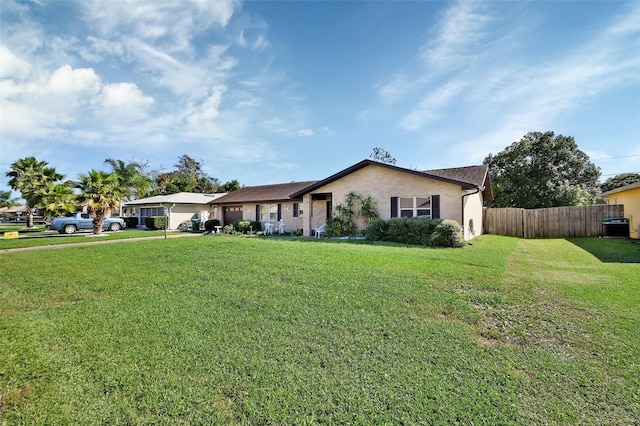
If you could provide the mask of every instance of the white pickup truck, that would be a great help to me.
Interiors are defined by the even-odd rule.
[[[72,234],[80,230],[93,230],[93,219],[88,213],[77,212],[63,217],[54,218],[51,223],[50,228],[52,230],[56,230],[60,233],[68,234]],[[125,228],[125,223],[123,219],[119,218],[110,217],[104,219],[102,227],[103,230],[117,231]]]

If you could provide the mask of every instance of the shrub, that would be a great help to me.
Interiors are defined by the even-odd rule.
[[[155,230],[165,229],[167,226],[167,217],[165,216],[150,216],[145,218],[145,225],[148,229]]]
[[[387,239],[388,226],[387,222],[381,219],[373,219],[369,224],[367,228],[366,235],[366,239],[372,241],[382,241]]]
[[[325,234],[328,237],[355,236],[357,230],[356,225],[352,222],[350,217],[341,215],[328,219],[326,223]]]
[[[220,221],[217,219],[213,219],[205,221],[204,225],[205,231],[210,232],[214,231],[215,227],[216,226],[220,226]]]
[[[236,232],[242,233],[257,232],[261,231],[261,222],[257,221],[238,220],[233,222],[232,224]]]
[[[437,219],[419,218],[394,218],[389,220],[387,224],[388,228],[386,234],[386,240],[405,244],[420,245],[426,246],[430,245],[431,236],[441,220]]]
[[[464,244],[463,231],[461,226],[455,220],[445,220],[437,226],[431,236],[431,245],[437,247],[462,247]]]
[[[126,228],[135,228],[138,226],[139,222],[139,218],[137,217],[123,217],[124,222],[125,220]]]

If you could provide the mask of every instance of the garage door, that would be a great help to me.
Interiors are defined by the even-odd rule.
[[[224,225],[228,225],[237,220],[242,220],[243,218],[242,206],[238,206],[234,207],[224,207],[224,213],[223,217]]]

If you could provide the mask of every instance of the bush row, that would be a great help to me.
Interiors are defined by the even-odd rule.
[[[239,220],[233,222],[232,225],[235,231],[241,233],[258,232],[262,230],[262,226],[260,221],[253,221]]]
[[[137,227],[139,223],[139,218],[137,217],[124,217],[122,218],[125,222],[126,226],[126,228],[137,228]]]
[[[427,219],[421,218],[393,218],[387,221],[380,219],[376,219],[370,222],[366,234],[366,239],[373,241],[387,241],[407,244],[437,247],[462,247],[464,244],[463,231],[460,225],[454,220]]]

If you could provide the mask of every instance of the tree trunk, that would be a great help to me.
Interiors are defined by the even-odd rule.
[[[33,228],[34,226],[34,213],[32,209],[31,208],[27,208],[27,228]]]
[[[102,226],[104,221],[104,217],[100,216],[96,216],[93,221],[93,231],[94,235],[101,235],[102,233]]]

